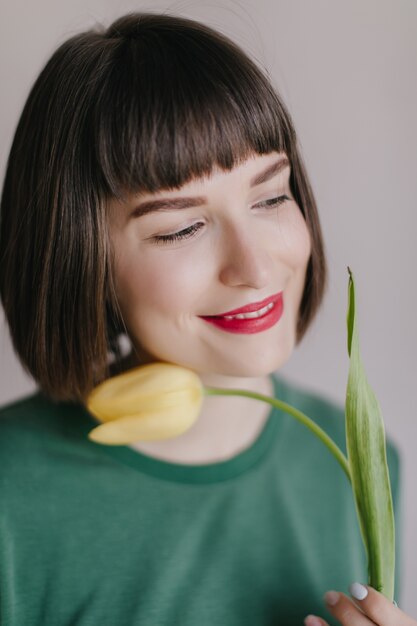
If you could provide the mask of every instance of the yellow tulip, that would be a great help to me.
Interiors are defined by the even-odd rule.
[[[302,423],[321,439],[338,461],[350,481],[350,473],[346,457],[332,440],[313,420],[297,409],[279,399],[246,390],[213,388],[204,387],[198,375],[194,372],[181,366],[167,363],[157,362],[151,364],[140,366],[106,380],[92,390],[87,399],[87,407],[90,413],[97,417],[102,423],[91,431],[88,436],[93,442],[110,445],[123,445],[139,441],[159,440],[173,438],[182,434],[192,427],[199,415],[204,395],[232,395],[246,397],[265,402],[286,412]]]
[[[87,409],[103,423],[89,432],[89,439],[101,444],[122,445],[138,441],[166,439],[176,437],[191,428],[200,413],[203,395],[203,388],[199,376],[192,371],[173,364],[159,362],[138,367],[108,379],[93,389],[87,400]]]

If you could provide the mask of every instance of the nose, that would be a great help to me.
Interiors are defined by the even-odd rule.
[[[266,243],[265,232],[262,237],[259,233],[254,232],[250,233],[241,228],[229,228],[222,241],[222,250],[221,265],[219,273],[220,281],[224,284],[230,286],[245,286],[260,289],[267,286],[270,282],[272,265],[272,259],[268,251]]]

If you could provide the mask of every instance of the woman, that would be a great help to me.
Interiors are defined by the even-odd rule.
[[[238,387],[280,397],[315,419],[344,448],[344,411],[327,400],[294,387],[273,373],[284,364],[307,331],[320,306],[326,286],[326,267],[319,219],[290,116],[265,75],[231,41],[199,23],[166,15],[134,14],[120,18],[105,31],[87,31],[68,40],[53,55],[33,87],[22,114],[10,154],[2,199],[0,237],[0,292],[16,353],[39,385],[39,393],[3,409],[0,423],[2,455],[1,624],[241,624],[298,624],[309,613],[323,612],[322,595],[328,589],[347,589],[349,582],[366,578],[366,565],[349,484],[319,443],[288,415],[239,397],[206,398],[196,424],[182,436],[165,441],[132,441],[126,446],[99,446],[86,438],[96,421],[85,408],[86,399],[95,384],[138,365],[160,361],[174,362],[197,372],[205,385]],[[355,604],[342,593],[335,605],[326,604],[326,624],[404,624],[416,623],[370,588],[366,597]],[[398,510],[398,453],[389,442],[388,457],[395,503]],[[124,355],[122,337],[129,337],[130,349]]]

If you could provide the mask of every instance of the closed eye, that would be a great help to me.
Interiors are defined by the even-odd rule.
[[[197,222],[197,223],[190,226],[178,232],[172,234],[156,236],[152,238],[156,243],[160,244],[168,243],[183,239],[186,239],[194,236],[197,231],[205,225],[201,222]]]
[[[180,240],[191,238],[205,225],[201,222],[198,222],[182,230],[175,233],[164,235],[155,236],[152,238],[155,243],[160,244],[165,244],[174,242]],[[253,206],[256,208],[275,208],[291,198],[285,194],[278,197],[272,198],[258,203]]]
[[[272,208],[280,205],[287,200],[291,200],[292,199],[288,196],[284,194],[284,195],[266,200],[256,204],[255,207],[261,207]]]

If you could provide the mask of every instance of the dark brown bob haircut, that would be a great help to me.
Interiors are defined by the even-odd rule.
[[[32,87],[17,127],[8,162],[1,203],[0,224],[0,294],[16,354],[45,394],[56,400],[83,401],[93,386],[110,375],[109,357],[120,361],[116,338],[124,330],[114,293],[111,249],[108,231],[106,209],[110,198],[123,199],[126,194],[177,188],[194,178],[209,174],[215,166],[229,170],[251,155],[284,150],[291,163],[291,190],[304,216],[313,243],[297,325],[297,344],[301,340],[319,308],[326,286],[326,265],[321,230],[314,197],[301,159],[291,118],[266,74],[240,48],[223,35],[195,21],[165,14],[137,13],[124,16],[107,28],[90,29],[65,41],[51,57]]]

